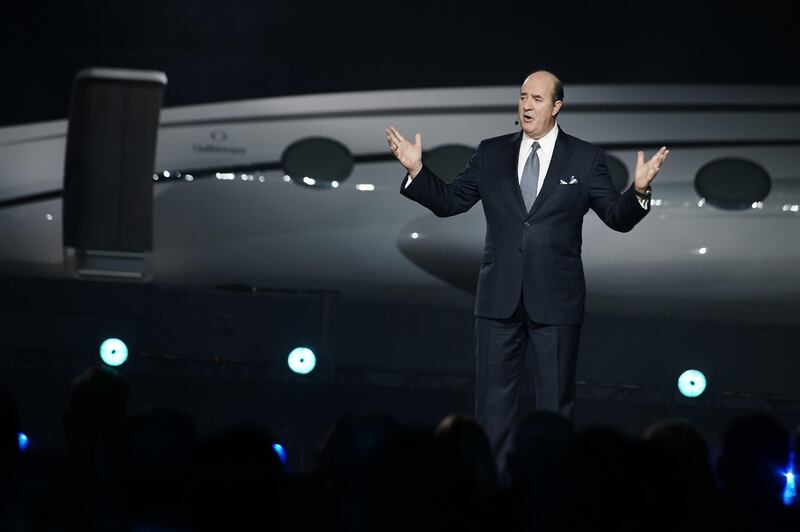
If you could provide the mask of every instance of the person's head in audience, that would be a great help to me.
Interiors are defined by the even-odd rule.
[[[18,434],[20,429],[18,409],[16,403],[9,394],[0,388],[0,457],[12,457],[17,455],[19,450],[18,439]]]
[[[92,367],[75,379],[72,385],[63,417],[63,426],[69,450],[74,452],[94,448],[100,435],[111,425],[122,421],[126,415],[127,405],[127,387],[123,380],[110,369],[99,367]]]
[[[447,453],[431,431],[419,427],[396,432],[389,437],[378,453],[369,472],[368,530],[380,530],[386,532],[404,532],[409,530],[442,532],[450,530],[463,530],[464,521],[468,515],[464,510],[463,492],[455,485],[459,480],[451,475],[457,461],[456,457]]]
[[[751,414],[735,420],[727,429],[723,438],[723,446],[718,465],[718,475],[725,492],[738,500],[745,501],[748,506],[759,507],[779,507],[782,503],[785,480],[784,473],[789,466],[791,445],[789,432],[776,420],[764,414]]]
[[[18,434],[20,430],[20,423],[17,405],[11,396],[0,388],[0,501],[2,501],[3,493],[3,486],[18,459],[19,451]]]
[[[128,521],[135,526],[159,526],[174,527],[189,526],[189,480],[192,470],[197,431],[194,420],[186,413],[171,407],[157,406],[147,411],[130,416],[104,433],[96,451],[95,466],[98,477],[98,496],[107,528],[117,528],[111,524],[121,516],[122,523]]]
[[[389,416],[380,414],[368,414],[359,416],[343,416],[337,419],[323,439],[317,451],[316,460],[317,466],[328,473],[335,482],[359,483],[364,479],[368,469],[389,438],[401,430],[399,424]]]
[[[669,462],[669,471],[677,487],[691,496],[693,502],[702,502],[695,499],[703,495],[707,496],[713,494],[715,487],[714,473],[710,461],[708,445],[704,436],[696,427],[687,420],[681,419],[669,419],[654,423],[643,432],[643,439],[656,447],[665,454]]]
[[[449,415],[440,422],[435,433],[436,439],[446,453],[455,458],[454,464],[457,469],[455,473],[462,477],[459,483],[462,487],[475,495],[482,495],[490,493],[496,490],[498,486],[498,478],[495,459],[487,436],[483,429],[472,419],[457,415]]]
[[[388,415],[374,413],[363,415],[352,415],[342,416],[336,419],[319,445],[316,455],[316,467],[324,481],[323,491],[332,508],[327,524],[335,531],[361,532],[369,529],[369,509],[371,496],[370,473],[390,439],[401,430],[400,424]]]
[[[220,435],[209,438],[199,444],[194,464],[193,479],[193,516],[194,530],[200,531],[255,530],[283,530],[286,520],[286,487],[287,477],[282,462],[272,447],[276,440],[269,432],[253,426],[237,426]]]
[[[511,447],[507,459],[506,470],[514,487],[523,490],[547,490],[547,486],[562,474],[575,438],[574,428],[566,418],[555,413],[544,411],[538,411],[525,416],[513,431]]]
[[[659,454],[649,445],[637,438],[633,438],[609,426],[587,428],[577,434],[573,452],[569,460],[566,482],[568,486],[566,503],[562,505],[562,516],[570,521],[564,530],[665,530],[667,511],[664,507],[661,488],[663,472]]]

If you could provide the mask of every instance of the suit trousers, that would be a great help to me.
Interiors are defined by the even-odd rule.
[[[475,318],[474,342],[476,361],[475,420],[484,427],[501,468],[511,445],[511,434],[518,417],[526,356],[532,361],[535,384],[535,409],[556,412],[571,420],[575,399],[575,382],[576,364],[581,325],[552,325],[537,323],[530,320],[521,300],[514,314],[509,319]]]

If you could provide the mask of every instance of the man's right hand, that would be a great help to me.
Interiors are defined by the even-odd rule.
[[[400,133],[394,126],[385,129],[389,146],[392,152],[395,156],[406,169],[409,175],[413,179],[421,171],[422,167],[421,152],[422,154],[421,133],[416,133],[415,140],[413,144],[403,137]]]

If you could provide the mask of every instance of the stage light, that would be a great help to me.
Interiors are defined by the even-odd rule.
[[[706,377],[701,371],[691,369],[682,373],[678,379],[678,388],[681,394],[686,397],[693,398],[700,396],[704,391],[706,387]]]
[[[122,340],[115,338],[108,338],[100,346],[100,356],[103,362],[108,365],[114,367],[119,366],[125,363],[128,357],[128,349],[126,345]]]
[[[19,433],[18,434],[18,444],[20,452],[25,452],[27,449],[29,445],[29,440],[28,436],[21,432]]]
[[[786,484],[783,495],[783,501],[786,506],[790,506],[794,504],[797,496],[794,472],[790,470],[789,472],[785,473],[786,480]]]
[[[285,466],[287,458],[286,452],[284,448],[281,444],[277,443],[276,443],[272,445],[273,449],[278,456],[281,461]]]
[[[297,347],[291,351],[288,357],[288,364],[290,369],[297,374],[305,375],[311,372],[315,368],[316,362],[316,357],[313,351],[306,347]]]

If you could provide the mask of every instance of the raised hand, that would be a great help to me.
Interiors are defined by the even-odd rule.
[[[635,172],[634,185],[639,192],[644,192],[649,187],[669,154],[669,150],[664,145],[650,160],[644,163],[644,151],[638,151],[638,158]]]
[[[389,147],[394,155],[406,169],[409,174],[412,178],[416,176],[422,168],[421,154],[422,154],[421,134],[416,132],[415,141],[413,144],[403,137],[400,133],[393,125],[385,130]]]

